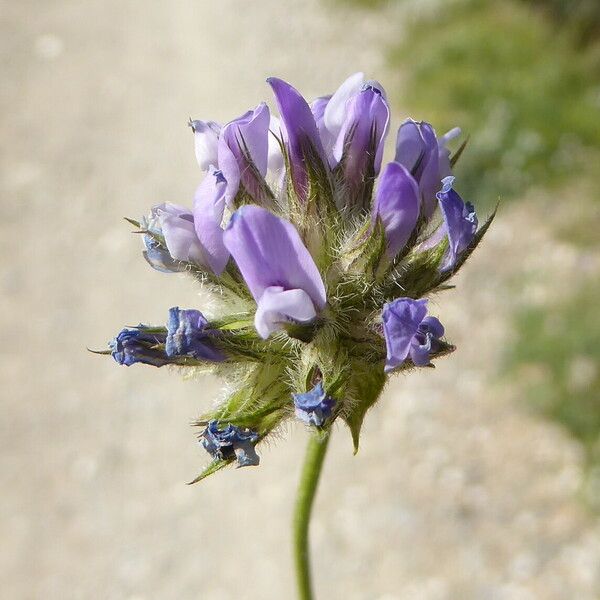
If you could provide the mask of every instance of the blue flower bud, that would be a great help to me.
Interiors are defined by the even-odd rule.
[[[254,466],[258,465],[260,460],[255,450],[255,445],[259,438],[258,434],[251,430],[245,430],[231,424],[226,425],[223,429],[219,428],[219,423],[215,420],[211,420],[207,425],[204,431],[201,435],[201,443],[205,450],[217,460],[228,460],[237,459],[238,467],[247,466]]]
[[[335,403],[334,399],[327,395],[323,387],[322,382],[318,382],[313,389],[305,393],[293,394],[293,398],[295,407],[295,413],[298,418],[306,423],[320,428],[331,414],[333,407]]]

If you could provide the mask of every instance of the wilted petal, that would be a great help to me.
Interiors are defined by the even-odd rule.
[[[269,78],[267,81],[273,90],[283,126],[282,130],[288,151],[291,171],[290,176],[297,194],[304,199],[307,192],[308,184],[307,160],[315,160],[320,162],[319,168],[326,164],[326,157],[312,112],[306,101],[296,89],[283,80],[276,78]],[[306,152],[310,152],[310,156],[306,156]]]
[[[209,422],[206,428],[201,435],[201,443],[205,450],[214,458],[218,460],[230,460],[236,458],[239,467],[246,466],[253,466],[259,464],[259,458],[256,453],[255,449],[255,445],[259,438],[258,434],[251,430],[245,430],[228,423],[225,427],[221,428],[216,420]]]
[[[294,402],[296,416],[307,424],[321,427],[331,414],[333,407],[335,403],[334,399],[327,395],[323,387],[322,382],[318,382],[312,390],[304,393],[292,394]]]
[[[312,257],[292,224],[261,207],[253,205],[246,205],[237,210],[233,215],[225,232],[224,242],[237,264],[254,298],[258,302],[266,289],[272,286],[279,286],[286,290],[301,289],[309,295],[317,310],[322,309],[326,303],[325,288],[320,274]]]
[[[208,322],[200,311],[192,309],[185,310],[174,307],[169,310],[169,318],[167,326],[166,353],[168,357],[181,356],[189,356],[200,359],[219,362],[225,359],[223,353],[216,349],[212,343],[210,333],[207,329]]]
[[[269,129],[270,117],[269,110],[265,103],[261,103],[253,110],[248,111],[222,128],[218,145],[218,165],[228,183],[228,187],[225,194],[227,205],[231,204],[236,195],[241,181],[248,193],[254,197],[260,200],[262,179],[266,175],[268,159]]]
[[[196,159],[201,169],[207,171],[210,165],[217,165],[218,153],[217,151],[220,126],[216,123],[212,121],[190,120],[189,124],[194,134],[194,142]]]
[[[229,257],[229,253],[223,242],[223,230],[221,226],[225,204],[225,196],[228,184],[221,171],[211,167],[208,173],[196,191],[194,202],[194,213],[193,213],[195,232],[203,251],[203,261],[215,274],[220,275],[226,267]]]
[[[267,339],[271,333],[282,328],[286,322],[297,322],[304,323],[312,321],[317,315],[314,304],[310,296],[303,289],[293,289],[285,290],[280,286],[272,286],[265,289],[257,304],[257,308],[255,316],[255,326],[258,333],[263,339]]]
[[[469,245],[473,239],[477,230],[478,220],[472,203],[465,203],[452,187],[455,177],[446,177],[443,181],[443,187],[437,196],[444,220],[444,229],[448,237],[448,249],[440,270],[445,271],[453,269],[459,256]]]
[[[399,163],[391,161],[385,168],[379,180],[372,214],[374,221],[378,216],[383,224],[388,247],[388,255],[391,259],[405,246],[415,227],[419,216],[420,203],[417,183],[407,169]]]
[[[112,356],[117,363],[122,365],[129,366],[136,363],[141,363],[159,367],[169,364],[172,361],[167,356],[162,346],[165,342],[166,334],[153,332],[149,334],[141,324],[139,328],[130,328],[122,330],[109,344]]]

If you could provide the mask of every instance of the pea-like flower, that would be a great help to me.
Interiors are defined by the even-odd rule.
[[[401,365],[410,358],[415,366],[426,366],[430,364],[430,355],[439,349],[439,340],[444,334],[444,328],[436,317],[427,316],[427,300],[415,300],[408,298],[400,298],[384,305],[382,313],[383,327],[387,352],[385,371],[388,372]]]
[[[390,105],[382,85],[355,72],[334,91],[308,102],[295,87],[279,78],[268,78],[276,110],[272,113],[264,102],[222,126],[211,120],[192,120],[195,153],[202,175],[190,209],[175,204],[159,204],[142,223],[129,219],[144,235],[144,255],[156,270],[188,272],[202,287],[204,305],[187,309],[171,308],[167,326],[126,328],[111,342],[107,351],[121,364],[142,363],[209,370],[226,382],[226,393],[217,405],[206,404],[196,423],[201,428],[201,443],[213,459],[195,482],[231,463],[258,465],[255,447],[278,431],[293,415],[325,437],[336,420],[346,422],[357,450],[363,418],[380,397],[388,376],[400,371],[430,366],[455,349],[445,338],[440,320],[427,314],[427,298],[451,287],[446,282],[460,269],[485,234],[491,218],[480,229],[473,205],[464,202],[454,188],[450,170],[465,146],[460,146],[452,157],[447,145],[459,130],[438,138],[431,124],[407,119],[398,130],[394,161],[381,163],[390,121]]]

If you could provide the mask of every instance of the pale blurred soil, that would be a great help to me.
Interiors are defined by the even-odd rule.
[[[390,30],[386,17],[334,11],[316,2],[267,1],[167,2],[40,0],[0,3],[1,254],[0,599],[89,600],[293,598],[288,523],[307,431],[291,425],[289,435],[263,450],[261,468],[226,471],[197,486],[184,485],[207,462],[188,423],[217,396],[218,383],[210,379],[183,382],[174,372],[136,366],[127,369],[85,352],[85,346],[100,347],[124,324],[163,323],[169,306],[202,307],[191,280],[158,274],[146,266],[122,216],[138,216],[162,200],[188,204],[200,176],[194,160],[187,116],[225,121],[270,95],[263,79],[272,73],[291,80],[310,97],[328,92],[348,74],[361,68],[386,83],[379,35]],[[600,596],[600,528],[580,501],[582,453],[559,429],[529,413],[511,385],[489,383],[507,336],[507,315],[526,293],[545,301],[572,277],[599,266],[565,245],[554,245],[536,209],[515,208],[503,211],[482,248],[457,281],[459,288],[438,299],[433,308],[460,349],[435,370],[397,378],[367,420],[360,453],[354,458],[346,429],[336,430],[318,499],[313,531],[313,554],[320,598],[352,600],[594,600]],[[522,272],[532,275],[531,290],[512,285]]]

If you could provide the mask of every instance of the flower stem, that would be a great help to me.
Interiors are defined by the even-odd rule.
[[[294,556],[298,590],[299,600],[313,600],[310,565],[309,548],[309,528],[311,512],[330,436],[329,432],[323,433],[317,432],[312,435],[309,441],[298,489],[293,521],[294,545]]]

